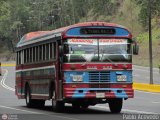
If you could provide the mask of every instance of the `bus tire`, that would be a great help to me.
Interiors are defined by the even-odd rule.
[[[52,98],[52,107],[55,112],[63,112],[64,108],[64,102],[62,101],[58,101],[54,99],[56,98]],[[55,93],[54,91],[53,95],[54,97]]]
[[[115,99],[110,99],[109,102],[109,107],[111,112],[114,113],[120,113],[122,108],[123,103],[123,99],[119,98],[113,98]]]
[[[27,85],[25,94],[26,104],[27,107],[30,108],[34,107],[39,108],[44,107],[45,103],[45,100],[41,100],[31,99],[31,94],[29,86]]]

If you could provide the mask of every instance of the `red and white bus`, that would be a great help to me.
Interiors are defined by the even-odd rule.
[[[29,107],[33,107],[44,106],[46,100],[51,100],[54,110],[59,111],[63,110],[65,103],[71,103],[73,107],[79,108],[80,107],[86,108],[91,105],[101,104],[108,103],[110,108],[111,112],[115,113],[119,113],[122,108],[123,100],[134,97],[134,91],[132,87],[132,54],[138,54],[138,45],[133,42],[131,33],[123,26],[111,23],[99,22],[88,22],[84,23],[81,23],[50,31],[44,31],[32,32],[24,35],[17,45],[16,51],[17,53],[16,78],[16,94],[19,99],[26,99],[26,105]]]

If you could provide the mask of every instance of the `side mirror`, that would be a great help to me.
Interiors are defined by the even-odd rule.
[[[133,53],[134,55],[138,55],[139,51],[139,45],[135,44],[133,46]]]
[[[59,55],[62,56],[63,54],[63,46],[60,45],[59,48]]]

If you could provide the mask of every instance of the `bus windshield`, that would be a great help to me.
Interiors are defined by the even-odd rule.
[[[65,42],[64,43],[64,58],[63,56],[64,62],[131,62],[132,57],[131,56],[131,44],[127,42],[129,41],[126,39],[69,39]]]

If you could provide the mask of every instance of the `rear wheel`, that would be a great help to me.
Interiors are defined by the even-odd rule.
[[[26,106],[30,108],[33,107],[44,107],[45,103],[45,100],[39,100],[31,99],[31,94],[30,89],[27,85],[25,95],[26,102]]]
[[[109,107],[111,112],[114,113],[120,113],[122,108],[123,103],[123,99],[116,98],[114,99],[110,99],[109,102]]]
[[[25,94],[26,104],[27,107],[32,107],[34,104],[34,100],[31,99],[30,90],[30,89],[27,85]]]
[[[55,91],[53,91],[52,104],[53,110],[56,112],[62,112],[64,109],[64,102],[63,101],[59,101],[55,100]]]

